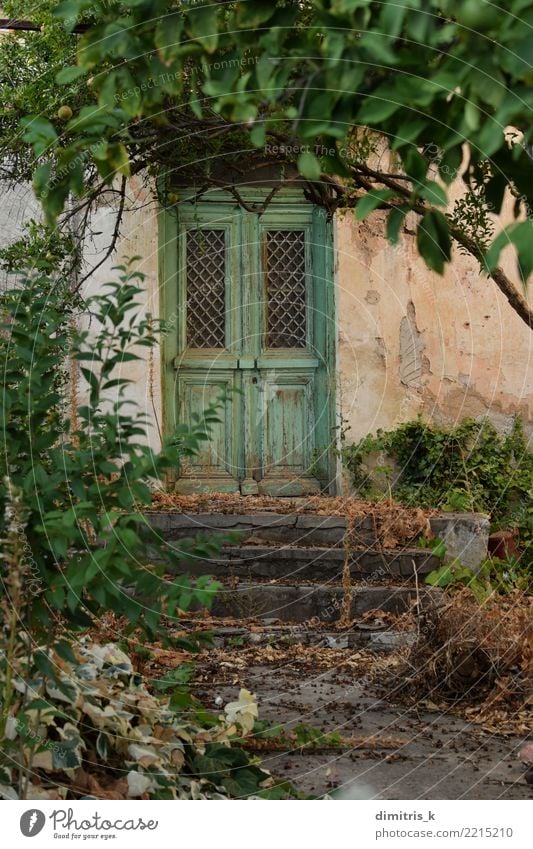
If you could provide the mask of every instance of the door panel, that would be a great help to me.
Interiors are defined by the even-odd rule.
[[[262,381],[260,423],[259,432],[263,436],[262,466],[258,492],[268,494],[295,495],[320,491],[320,484],[310,471],[313,442],[313,407],[312,390],[314,375],[310,373],[302,374],[272,370],[264,374]]]
[[[230,401],[226,401],[221,407],[218,414],[221,421],[212,425],[209,441],[202,442],[198,454],[193,458],[186,458],[180,470],[179,491],[189,494],[212,490],[238,492],[240,473],[236,449],[235,436],[234,408]],[[214,403],[222,396],[229,397],[231,392],[235,387],[235,376],[233,372],[215,371],[209,378],[204,370],[190,373],[181,371],[178,379],[179,419],[189,425],[201,419],[206,408]]]
[[[334,430],[332,397],[334,386],[329,371],[334,350],[332,328],[326,318],[332,311],[329,268],[332,258],[324,214],[306,203],[271,204],[261,216],[243,210],[230,203],[205,203],[179,214],[176,253],[176,274],[166,283],[167,303],[174,306],[176,328],[164,343],[172,355],[167,361],[175,376],[173,401],[177,420],[188,421],[227,390],[240,390],[223,404],[222,422],[213,429],[211,444],[202,450],[195,462],[181,469],[177,489],[185,493],[209,489],[287,495],[311,493],[330,487]]]

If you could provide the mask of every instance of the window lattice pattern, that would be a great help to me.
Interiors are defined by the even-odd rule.
[[[306,346],[306,286],[305,263],[305,231],[293,231],[273,230],[267,232],[266,252],[267,268],[267,332],[268,348],[302,348]]]
[[[187,345],[191,348],[223,348],[225,344],[225,234],[223,230],[201,230],[188,230],[186,251],[187,261]]]

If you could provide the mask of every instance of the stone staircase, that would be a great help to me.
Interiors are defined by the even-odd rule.
[[[343,593],[341,582],[345,558],[349,558],[352,581],[352,616],[355,620],[372,609],[401,615],[416,601],[425,604],[436,592],[424,584],[424,577],[441,563],[429,550],[418,548],[382,549],[370,518],[363,518],[352,528],[350,549],[345,548],[346,522],[344,518],[297,513],[286,514],[270,512],[243,514],[150,512],[145,517],[170,546],[178,546],[183,538],[201,535],[231,537],[239,531],[238,539],[227,540],[217,558],[197,560],[185,570],[191,575],[214,575],[223,585],[214,603],[213,612],[215,616],[243,619],[255,617],[267,623],[333,623],[339,618]]]

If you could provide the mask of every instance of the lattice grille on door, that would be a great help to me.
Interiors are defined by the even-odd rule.
[[[186,270],[187,288],[187,345],[191,348],[225,348],[225,230],[207,229],[187,230],[186,256],[187,266]]]
[[[269,230],[266,235],[267,289],[267,345],[271,348],[304,348],[306,344],[306,290],[305,257],[305,231]]]

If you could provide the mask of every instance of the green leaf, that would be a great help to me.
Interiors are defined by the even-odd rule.
[[[361,221],[365,219],[369,214],[382,205],[383,202],[388,200],[394,196],[394,192],[389,189],[384,189],[376,190],[372,189],[358,201],[355,212],[356,220]]]
[[[96,750],[99,756],[102,760],[106,761],[109,754],[110,747],[109,746],[109,739],[108,735],[104,732],[99,732],[96,741]]]
[[[418,195],[432,204],[441,205],[446,207],[448,203],[448,199],[446,191],[437,183],[434,181],[428,181],[418,189]]]
[[[408,4],[407,0],[393,0],[393,2],[384,2],[380,18],[380,29],[390,37],[396,38],[401,30],[406,10]]]
[[[497,266],[501,252],[507,245],[514,244],[517,251],[519,263],[519,273],[523,281],[526,282],[533,269],[533,221],[529,219],[522,222],[513,224],[506,228],[499,234],[490,247],[485,258],[485,262],[488,272],[494,271]]]
[[[170,65],[179,55],[179,51],[181,50],[184,27],[184,20],[182,14],[176,12],[171,14],[166,15],[160,19],[156,27],[154,39],[160,57],[165,64]]]
[[[392,245],[397,245],[399,238],[399,231],[404,221],[406,216],[409,211],[409,207],[394,207],[390,212],[387,219],[386,232],[388,240]]]
[[[80,370],[83,375],[89,384],[92,391],[97,391],[99,386],[99,382],[97,377],[95,373],[88,369],[81,367]]]
[[[256,148],[260,148],[264,146],[266,138],[266,127],[265,123],[258,123],[254,125],[254,126],[250,134],[250,138],[252,143]]]
[[[69,642],[65,640],[61,640],[54,645],[54,649],[61,658],[75,665],[78,662]]]
[[[208,3],[202,7],[189,10],[187,14],[187,29],[192,38],[200,42],[205,51],[209,53],[213,53],[217,47],[218,41],[218,4],[214,4]]]
[[[52,15],[64,21],[65,29],[69,32],[73,30],[78,20],[81,16],[82,12],[93,4],[94,0],[64,0],[52,9]]]
[[[237,5],[236,17],[238,26],[243,29],[252,29],[268,21],[276,13],[276,4],[270,0],[253,0],[250,2],[242,2]]]
[[[51,122],[46,119],[35,116],[29,116],[21,120],[21,125],[24,130],[23,140],[31,144],[36,155],[40,156],[54,147],[58,138],[57,133]]]
[[[50,162],[41,164],[34,170],[32,183],[35,194],[39,197],[41,196],[49,184],[52,171],[52,166]]]
[[[398,102],[379,97],[375,94],[367,96],[357,115],[357,123],[364,125],[367,124],[376,125],[392,116],[402,105]]]
[[[418,225],[417,234],[417,245],[420,253],[428,266],[439,274],[443,273],[445,263],[451,259],[451,239],[447,220],[442,213],[433,210],[426,213]]]
[[[297,162],[297,166],[300,173],[307,179],[314,181],[319,180],[321,175],[321,166],[317,157],[309,151],[305,151],[299,155]]]
[[[456,579],[450,567],[448,566],[443,566],[438,569],[433,571],[426,577],[425,582],[431,586],[443,588],[455,583]]]
[[[87,69],[77,66],[62,68],[56,75],[56,82],[59,84],[68,84],[87,74]]]

